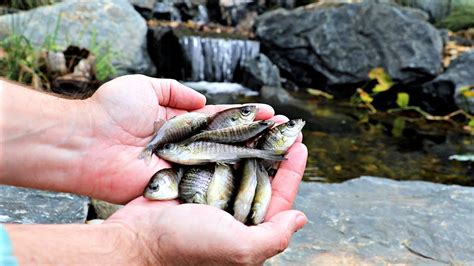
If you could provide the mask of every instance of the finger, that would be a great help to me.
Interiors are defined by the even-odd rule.
[[[150,200],[145,198],[141,196],[135,199],[126,205],[135,206],[149,206],[153,205],[155,207],[160,207],[175,206],[180,204],[178,200]]]
[[[275,125],[277,125],[285,123],[290,120],[285,116],[283,115],[277,115],[269,119],[270,120],[275,122]]]
[[[255,120],[263,120],[270,119],[274,114],[274,109],[270,106],[266,104],[256,103],[250,103],[244,105],[256,105],[258,109],[258,111]],[[214,114],[223,110],[228,109],[234,107],[242,106],[243,105],[235,104],[227,104],[225,105],[208,105],[196,111],[210,114]]]
[[[198,92],[182,84],[175,80],[169,79],[163,79],[149,78],[150,81],[157,95],[159,102],[161,106],[187,110],[193,110],[201,108],[205,106],[206,100],[205,96]]]
[[[290,209],[296,196],[298,189],[300,183],[305,169],[308,152],[306,146],[301,143],[296,143],[290,148],[286,157],[288,160],[282,162],[278,170],[272,183],[272,196],[268,210],[265,217],[265,221],[269,219],[274,215],[279,212]]]
[[[306,216],[302,212],[294,210],[289,210],[287,211],[281,212],[275,215],[268,221],[257,226],[250,227],[251,233],[248,240],[251,241],[255,254],[259,254],[260,258],[262,261],[283,252],[289,245],[292,235],[306,224],[307,220]]]

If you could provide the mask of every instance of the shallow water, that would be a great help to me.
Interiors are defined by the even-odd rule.
[[[412,121],[395,116],[381,113],[368,117],[366,111],[333,101],[320,101],[307,94],[291,93],[292,98],[280,97],[272,92],[270,95],[245,97],[228,94],[213,95],[209,102],[214,103],[234,103],[265,102],[271,104],[277,113],[286,115],[291,118],[302,118],[307,121],[304,131],[304,143],[308,146],[309,158],[304,177],[304,181],[331,182],[340,182],[365,175],[379,176],[399,180],[424,180],[438,183],[474,186],[474,162],[450,160],[450,155],[474,154],[474,137],[464,133],[457,127],[448,123],[428,123],[424,121]]]

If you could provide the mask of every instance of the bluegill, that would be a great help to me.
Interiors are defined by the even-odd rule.
[[[274,125],[274,121],[258,121],[247,124],[243,124],[214,130],[207,130],[196,135],[182,142],[187,143],[197,141],[206,141],[222,143],[234,143],[243,142],[248,140],[258,135],[268,129]]]
[[[276,151],[280,154],[285,154],[288,149],[293,145],[295,141],[305,124],[305,121],[298,119],[292,119],[285,123],[279,125],[271,129],[265,134],[261,138],[258,143],[257,147],[266,150],[271,150]]]
[[[168,168],[160,170],[153,175],[144,191],[143,196],[148,199],[153,200],[169,200],[178,198],[178,186],[180,181],[183,174],[182,167],[177,171],[171,168]]]
[[[176,116],[165,122],[164,121],[162,125],[158,126],[156,133],[150,142],[138,157],[140,159],[145,159],[145,161],[148,165],[154,151],[162,146],[167,143],[176,142],[180,141],[189,137],[203,128],[209,123],[210,117],[206,114],[194,112],[191,112]]]
[[[184,144],[167,144],[157,151],[159,157],[168,161],[184,165],[199,165],[212,162],[229,163],[234,163],[241,159],[248,158],[258,158],[275,161],[280,161],[285,159],[283,155],[280,155],[273,151],[268,151],[255,149],[239,146],[209,142],[197,141],[199,142],[195,142]]]
[[[212,130],[234,126],[242,124],[246,124],[251,122],[255,119],[258,109],[255,105],[245,105],[245,106],[230,108],[219,112],[214,115],[212,119],[207,128],[208,130]]]
[[[213,176],[213,171],[206,168],[193,167],[186,171],[183,176],[179,185],[179,197],[185,201],[185,202],[192,203],[206,204],[206,194],[210,183]]]
[[[207,193],[207,204],[224,210],[226,209],[231,199],[233,192],[235,188],[235,183],[233,171],[229,165],[225,164],[216,164],[213,176],[208,188]]]
[[[236,197],[233,208],[234,212],[234,218],[244,223],[245,223],[249,214],[255,194],[257,183],[257,159],[247,159],[249,160],[244,160],[243,165],[242,176],[241,180]]]

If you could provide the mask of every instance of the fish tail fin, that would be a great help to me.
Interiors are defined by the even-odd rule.
[[[283,161],[287,159],[284,156],[284,154],[280,154],[274,151],[264,150],[259,150],[259,158],[267,160],[276,161]]]
[[[153,152],[153,147],[150,145],[149,145],[139,154],[138,159],[144,159],[146,165],[148,166],[151,160]]]

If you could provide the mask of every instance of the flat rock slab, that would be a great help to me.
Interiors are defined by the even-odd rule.
[[[89,202],[90,202],[88,197],[65,193],[52,192],[40,190],[21,188],[10,186],[2,186],[0,188],[0,223],[40,224],[84,223],[87,217]]]
[[[305,212],[309,219],[308,224],[294,236],[288,249],[283,253],[268,261],[267,264],[284,265],[307,265],[311,264],[328,265],[348,264],[352,265],[369,264],[413,264],[436,265],[452,264],[457,265],[474,265],[474,188],[457,186],[450,186],[417,181],[400,181],[371,177],[362,177],[338,184],[303,183],[300,189],[295,207]]]

